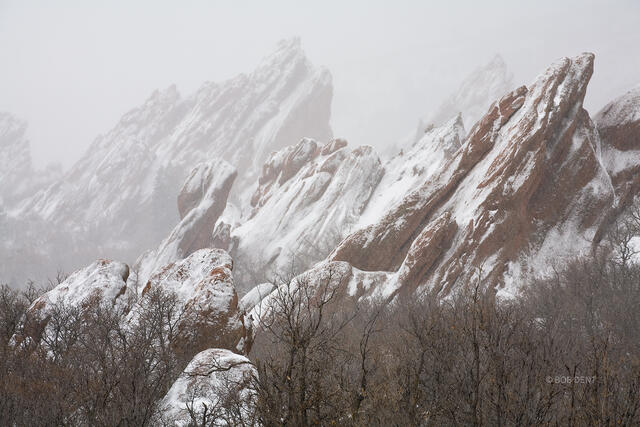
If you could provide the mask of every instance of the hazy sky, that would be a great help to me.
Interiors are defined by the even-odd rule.
[[[640,81],[640,1],[489,1],[316,1],[130,1],[0,1],[0,110],[9,111],[29,122],[29,134],[37,165],[59,160],[66,167],[76,160],[98,134],[110,130],[125,112],[141,103],[154,89],[176,84],[184,96],[195,90],[203,81],[219,81],[250,70],[283,38],[299,35],[311,61],[329,68],[334,76],[333,126],[335,134],[346,137],[353,145],[369,144],[381,147],[413,131],[419,118],[434,109],[470,71],[500,52],[515,75],[516,83],[528,83],[553,60],[585,51],[596,52],[595,74],[590,85],[586,106],[592,112]]]

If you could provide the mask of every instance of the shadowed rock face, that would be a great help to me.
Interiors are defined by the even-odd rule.
[[[556,252],[553,241],[559,233],[570,233],[563,240],[591,241],[602,219],[601,212],[613,202],[613,187],[601,159],[599,137],[595,126],[582,106],[587,85],[593,71],[593,54],[584,54],[571,59],[565,58],[553,65],[529,87],[520,87],[497,101],[472,129],[463,145],[433,178],[407,196],[379,221],[352,234],[339,245],[329,258],[335,261],[344,261],[365,272],[391,272],[385,280],[395,282],[392,288],[424,285],[431,289],[449,291],[458,283],[467,281],[478,275],[499,287],[506,282],[505,275],[518,263],[518,271],[534,268],[534,262],[522,261],[572,254]],[[574,254],[590,245],[576,243],[572,249]]]

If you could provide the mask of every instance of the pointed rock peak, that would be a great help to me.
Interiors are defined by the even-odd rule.
[[[163,90],[155,89],[145,102],[146,105],[152,104],[165,103],[172,103],[179,99],[180,99],[180,94],[175,84],[173,84]]]
[[[440,126],[457,114],[462,113],[465,126],[468,130],[482,117],[491,104],[513,88],[513,75],[509,71],[506,64],[500,55],[496,55],[487,63],[477,68],[465,78],[455,92],[453,92],[429,118],[425,123],[431,123],[436,126]]]
[[[487,65],[485,68],[500,68],[505,70],[506,72],[507,67],[506,63],[503,58],[499,53],[496,53],[495,55]]]
[[[570,91],[579,91],[583,97],[588,83],[593,73],[593,67],[595,55],[592,53],[583,53],[572,58],[564,57],[552,64],[544,73],[539,76],[530,88],[532,92],[537,88],[547,89],[550,85],[557,88],[557,95],[571,95]]]
[[[307,60],[306,55],[302,47],[301,41],[299,37],[293,37],[288,39],[284,39],[278,42],[274,51],[270,54],[263,58],[258,68],[259,69],[276,67],[279,65],[285,64],[297,58],[300,59]]]
[[[280,40],[277,44],[277,51],[282,51],[301,50],[302,48],[301,38],[298,36],[294,36],[292,37]]]
[[[442,126],[439,129],[453,130],[461,132],[464,137],[464,130],[465,130],[463,118],[461,113],[460,111],[457,115],[448,121]],[[437,129],[433,129],[436,130],[437,132]]]
[[[414,149],[425,149],[431,147],[437,147],[450,155],[461,146],[465,136],[465,129],[461,112],[456,115],[441,126],[436,127],[432,125],[426,129],[424,134],[415,144]]]

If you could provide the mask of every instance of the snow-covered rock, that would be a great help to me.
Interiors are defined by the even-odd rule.
[[[395,290],[421,287],[447,293],[456,286],[478,277],[498,287],[511,284],[517,273],[544,273],[553,262],[588,249],[602,219],[600,213],[613,202],[613,187],[601,159],[598,132],[582,105],[587,85],[593,70],[593,54],[583,54],[572,59],[564,58],[553,65],[528,88],[521,87],[501,98],[472,129],[462,146],[448,162],[426,182],[393,207],[377,222],[353,233],[338,246],[329,259],[347,262],[360,271],[387,273],[387,284],[382,286]]]
[[[465,131],[461,115],[457,115],[439,127],[432,127],[417,141],[411,146],[397,154],[384,164],[384,175],[375,190],[365,210],[358,221],[358,227],[366,226],[378,221],[390,208],[401,201],[406,195],[426,182],[447,163],[461,146],[465,136]]]
[[[129,312],[129,318],[133,320],[148,302],[147,298],[157,289],[176,296],[176,306],[174,311],[176,327],[182,337],[180,344],[181,349],[192,355],[207,348],[225,348],[240,352],[248,351],[250,345],[245,338],[246,334],[243,316],[238,307],[238,296],[235,289],[232,272],[233,260],[225,251],[218,249],[200,249],[184,259],[168,265],[155,272],[146,283],[139,283],[142,287],[140,302]]]
[[[491,104],[514,88],[513,75],[508,69],[501,55],[496,55],[491,61],[475,70],[465,78],[457,90],[446,99],[438,109],[422,122],[427,126],[440,126],[460,113],[466,129],[470,129],[476,122],[482,118]]]
[[[261,295],[251,309],[247,311],[246,320],[248,328],[252,333],[259,333],[265,321],[273,314],[273,310],[280,310],[284,304],[300,304],[304,310],[307,304],[315,304],[316,298],[330,299],[337,304],[328,309],[344,308],[347,312],[354,307],[349,306],[353,293],[349,293],[353,278],[357,271],[347,262],[323,260],[308,270],[290,278],[284,278],[267,295]]]
[[[198,249],[213,247],[213,231],[218,219],[225,209],[230,190],[237,175],[236,169],[223,160],[215,160],[200,164],[194,168],[184,184],[178,198],[178,208],[181,216],[181,220],[164,240],[157,249],[143,254],[136,264],[135,268],[137,276],[135,279],[145,284],[153,272],[164,266],[187,257]]]
[[[322,146],[312,139],[305,138],[297,144],[272,154],[264,166],[258,187],[251,200],[253,211],[249,219],[231,231],[231,236],[238,243],[233,255],[242,270],[261,270],[288,274],[296,271],[302,271],[325,257],[358,221],[383,174],[382,165],[374,149],[366,145],[350,150],[345,140],[335,139]],[[247,282],[252,286],[256,283]]]
[[[146,249],[157,246],[179,220],[174,201],[182,183],[196,164],[213,159],[224,159],[239,171],[233,195],[235,201],[247,199],[269,153],[295,143],[304,135],[325,140],[332,137],[329,121],[332,92],[331,75],[326,69],[313,66],[306,57],[297,38],[280,43],[273,54],[265,58],[255,70],[220,83],[207,82],[190,96],[182,97],[174,86],[155,92],[140,106],[126,113],[113,129],[95,140],[81,159],[59,180],[27,201],[21,208],[21,215],[36,215],[48,223],[50,227],[75,236],[83,242],[77,246],[83,256],[77,258],[96,257],[96,252],[120,259],[134,260]],[[50,269],[69,268],[70,260],[64,265],[52,265]]]
[[[160,404],[162,416],[159,423],[179,426],[198,425],[251,425],[250,411],[255,402],[256,397],[250,386],[253,377],[257,376],[257,371],[250,361],[245,357],[223,349],[211,348],[198,353],[184,370],[180,377],[173,384]]]
[[[33,167],[29,142],[26,137],[27,124],[8,113],[0,112],[0,209],[12,209],[24,198],[56,179],[61,173],[60,165],[52,164],[41,170],[37,170]]]
[[[61,309],[83,310],[91,305],[98,304],[110,309],[116,309],[126,304],[127,288],[126,282],[129,274],[129,267],[124,263],[108,260],[97,260],[88,266],[75,272],[51,290],[37,298],[26,311],[27,320],[22,336],[14,336],[14,342],[19,344],[26,338],[37,339],[45,328],[53,311]]]
[[[609,219],[613,220],[617,214],[626,208],[640,192],[640,85],[609,103],[596,115],[595,119],[602,143],[602,155],[603,163],[612,180],[615,189],[616,199],[615,209],[609,213]]]
[[[249,312],[256,306],[275,289],[275,285],[271,283],[265,283],[257,285],[253,288],[242,297],[239,303],[239,309],[247,313]]]

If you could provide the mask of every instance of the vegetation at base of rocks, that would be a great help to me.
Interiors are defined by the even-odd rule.
[[[399,425],[473,425],[477,426],[554,425],[639,425],[640,419],[640,265],[634,262],[635,251],[632,236],[639,234],[640,215],[612,225],[608,240],[589,256],[571,260],[549,277],[528,282],[520,299],[497,300],[493,289],[478,281],[459,286],[455,293],[443,299],[439,295],[399,296],[390,304],[346,302],[338,271],[316,281],[283,279],[260,320],[250,357],[257,373],[239,383],[228,382],[215,390],[217,407],[200,405],[195,394],[189,403],[187,425]],[[171,296],[158,292],[134,325],[124,326],[119,313],[96,304],[81,311],[67,306],[53,311],[40,341],[17,346],[10,340],[24,327],[26,310],[36,294],[32,291],[20,293],[4,286],[0,290],[0,419],[11,425],[160,425],[166,422],[159,402],[189,361],[186,352],[176,351],[172,343],[181,342],[167,323],[173,317]],[[213,393],[212,388],[203,388],[200,393]]]

